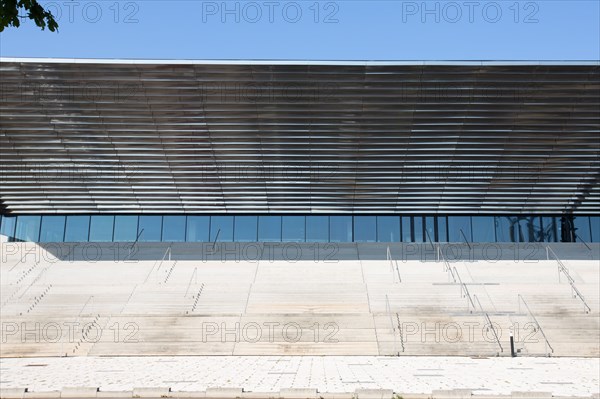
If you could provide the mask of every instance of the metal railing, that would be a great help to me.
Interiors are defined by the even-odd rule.
[[[399,315],[397,312],[395,313],[400,339],[400,343],[402,352],[405,352],[405,349],[403,331],[402,324],[401,324]]]
[[[444,256],[439,246],[437,248],[437,253],[438,259],[442,259],[444,266],[444,271],[448,272],[449,280],[451,276],[454,283],[458,282],[456,280],[456,276],[455,276],[449,263]]]
[[[562,272],[567,278],[571,288],[571,294],[574,298],[578,297],[583,302],[584,308],[584,313],[589,313],[591,310],[584,297],[575,285],[575,281],[571,275],[570,275],[569,271],[554,251],[550,246],[546,246],[547,259],[550,260],[550,254],[552,254],[556,261],[558,266],[558,274],[559,284],[561,280],[560,276]]]
[[[580,240],[580,242],[582,242],[586,247],[589,251],[592,251],[591,247],[589,246],[587,242],[576,233],[575,234],[576,238]]]
[[[146,277],[144,281],[145,284],[148,280],[150,276],[155,269],[156,268],[157,273],[160,269],[168,253],[168,260],[171,261],[171,245],[169,245],[160,261],[156,261]],[[158,266],[157,268],[157,264],[158,262]]]
[[[427,237],[432,248],[433,249],[435,250],[437,255],[437,260],[435,261],[439,262],[440,260],[440,244],[436,242],[435,245],[433,242],[430,235],[429,231],[426,229],[425,228],[425,232],[427,236]]]
[[[503,352],[503,348],[500,342],[499,336],[498,335],[489,315],[483,308],[476,294],[472,296],[477,303],[481,312],[484,316],[493,333],[497,343],[500,349],[500,352]]]
[[[215,253],[215,251],[216,243],[219,237],[221,229],[219,228],[216,235],[214,241],[213,239],[211,251],[213,253]]]
[[[458,279],[461,290],[461,297],[466,297],[467,299],[467,304],[468,310],[472,313],[471,309],[469,306],[470,304],[474,311],[476,309],[475,305],[470,293],[466,285],[462,281],[459,274],[455,266],[454,269],[453,277],[455,275]]]
[[[195,267],[193,272],[188,283],[185,294],[184,293],[184,298],[187,297],[192,281],[194,278],[195,276],[195,284],[197,284],[197,267]]]
[[[133,249],[136,245],[139,240],[140,237],[144,230],[144,228],[142,228],[136,237],[136,238],[132,244],[129,248],[127,258],[126,256],[126,260],[129,260],[132,254]]]
[[[543,337],[545,341],[545,345],[546,353],[549,357],[550,353],[553,353],[554,351],[540,325],[536,318],[521,294],[518,294],[518,303],[519,313],[521,313],[521,302],[524,304],[531,318],[532,318]],[[548,347],[550,350],[550,352],[548,352]]]
[[[393,340],[393,351],[394,355],[398,356],[399,354],[398,350],[397,349],[397,343],[396,330],[395,326],[393,322],[391,308],[389,300],[387,293],[385,296],[386,304],[386,312],[389,318],[390,324],[391,330],[392,328]]]
[[[394,281],[395,281],[394,270],[398,278],[398,282],[402,282],[401,276],[400,274],[398,265],[397,260],[393,259],[391,253],[389,245],[387,248],[387,259],[390,265],[390,269],[394,277]]]
[[[428,238],[430,244],[433,250],[434,248],[435,250],[435,247],[431,238],[429,231],[426,229],[424,229],[425,232]]]
[[[164,260],[168,253],[168,260],[171,261],[171,245],[168,246],[170,247],[168,247],[163,255],[163,256],[158,265],[157,271],[160,270],[161,267]]]
[[[459,229],[461,234],[462,234],[463,238],[469,249],[470,251],[472,248],[464,232],[461,227],[461,229]]]

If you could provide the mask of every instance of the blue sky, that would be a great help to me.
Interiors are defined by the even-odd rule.
[[[303,0],[289,1],[270,0],[248,1],[174,1],[59,0],[41,2],[59,16],[59,34],[40,30],[31,22],[25,21],[19,29],[9,28],[0,34],[0,55],[6,57],[144,58],[161,59],[281,59],[356,60],[600,60],[600,0],[572,1],[553,0],[531,1],[500,0],[496,1],[401,1],[356,1],[350,0],[328,1]]]

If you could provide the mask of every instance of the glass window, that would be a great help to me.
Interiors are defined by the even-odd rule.
[[[529,217],[530,228],[529,233],[529,242],[544,242],[544,233],[542,227],[541,216]]]
[[[329,216],[306,216],[306,242],[328,242],[329,238]]]
[[[352,242],[352,216],[329,216],[330,236],[330,242]]]
[[[16,225],[15,240],[20,241],[24,241],[37,242],[39,238],[39,234],[41,217],[39,216],[30,216],[18,216]]]
[[[96,215],[91,216],[89,242],[108,242],[112,241],[113,236],[113,232],[114,216]]]
[[[137,237],[138,225],[138,216],[124,215],[115,215],[114,237],[113,241],[118,242],[131,242],[135,241]]]
[[[377,227],[376,226],[376,216],[354,216],[354,242],[376,242]]]
[[[65,216],[42,216],[42,223],[40,235],[40,242],[62,242],[65,230]]]
[[[163,216],[162,235],[162,241],[167,242],[181,242],[185,241],[186,221],[186,216]]]
[[[516,221],[513,225],[515,230],[514,235],[517,240],[516,242],[536,242],[542,237],[540,217],[530,217],[518,216],[520,217],[515,217]]]
[[[596,216],[592,216],[591,218],[590,216],[591,237],[591,242],[595,242],[596,243],[600,242],[600,217]]]
[[[305,242],[305,216],[282,216],[282,241],[287,242]]]
[[[4,215],[1,222],[2,222],[0,230],[0,233],[5,236],[8,237],[8,240],[11,241],[14,239],[15,228],[16,224],[16,216],[10,216]]]
[[[558,222],[561,228],[556,230],[560,230],[561,242],[572,242],[576,241],[576,237],[574,235],[575,230],[574,229],[574,222],[572,217],[568,216],[561,216]]]
[[[424,242],[423,220],[423,217],[419,216],[412,217],[413,221],[413,234],[414,242],[420,243]]]
[[[561,242],[562,240],[562,233],[563,235],[562,228],[562,217],[554,217],[554,222],[556,227],[557,241],[557,242]]]
[[[139,235],[138,241],[143,242],[157,242],[161,241],[162,223],[162,216],[148,215],[139,216],[138,237]]]
[[[66,224],[66,228],[64,242],[88,242],[89,227],[90,221],[90,216],[77,216],[67,216]]]
[[[239,242],[257,242],[258,216],[235,216],[234,221],[235,224],[234,229],[234,241]]]
[[[542,242],[557,242],[557,236],[556,229],[555,218],[551,217],[542,217]]]
[[[482,216],[472,216],[473,241],[476,242],[489,243],[496,242],[495,231],[495,224],[494,217]]]
[[[400,242],[400,216],[377,216],[377,242]]]
[[[229,242],[233,241],[233,216],[211,216],[210,231],[210,242]]]
[[[425,242],[429,243],[432,242],[436,242],[437,240],[435,232],[435,218],[431,216],[427,216],[429,217],[424,217],[424,238]]]
[[[412,226],[411,217],[407,216],[405,216],[401,218],[402,237],[402,241],[405,242],[411,242],[413,241],[412,234]]]
[[[574,224],[576,237],[576,241],[579,242],[583,241],[587,243],[591,241],[591,235],[590,228],[589,217],[585,216],[576,216],[572,219],[574,219]]]
[[[258,224],[258,240],[261,242],[281,242],[281,216],[260,216]]]
[[[496,242],[518,242],[518,237],[517,218],[513,217],[505,216],[499,216],[495,217],[496,237]]]
[[[438,242],[448,242],[447,229],[447,217],[443,216],[438,216],[437,219],[437,224]]]
[[[471,226],[471,217],[467,216],[449,216],[448,220],[449,242],[457,242],[464,243],[465,241],[470,242],[472,241]]]
[[[209,242],[209,236],[210,216],[187,216],[187,228],[186,241],[191,242]]]

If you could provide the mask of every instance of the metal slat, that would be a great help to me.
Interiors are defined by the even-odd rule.
[[[74,62],[55,60],[3,60],[0,64],[0,174],[2,208],[15,213],[137,212],[176,213],[330,212],[335,213],[599,213],[600,205],[600,67],[598,63],[545,65],[534,63],[519,65],[472,63],[442,65],[438,63],[355,63],[319,64],[248,62],[181,62],[176,65],[156,62]]]

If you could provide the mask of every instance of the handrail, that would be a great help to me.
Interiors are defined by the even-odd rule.
[[[77,317],[78,317],[77,320],[78,322],[80,317],[83,312],[83,311],[88,304],[94,296],[92,294],[86,301],[83,306],[80,310]]]
[[[576,232],[575,234],[576,238],[580,240],[586,247],[590,252],[592,250],[590,246],[588,245],[586,241],[581,238]]]
[[[405,348],[404,341],[403,331],[399,316],[399,315],[396,311],[396,317],[397,323],[400,339],[400,343],[402,351],[403,352],[405,352]]]
[[[397,352],[397,342],[396,331],[391,314],[391,307],[389,301],[388,295],[386,293],[385,297],[386,301],[386,312],[388,315],[390,323],[392,330],[394,340],[393,351],[394,354],[399,354],[399,352]]]
[[[390,264],[390,268],[393,274],[395,268],[398,278],[399,282],[402,282],[401,276],[400,274],[398,265],[397,260],[394,260],[391,255],[391,252],[389,246],[387,248],[387,260],[388,260]]]
[[[188,292],[192,282],[192,280],[196,275],[196,279],[195,283],[197,284],[197,266],[196,268],[195,266],[194,271],[191,276],[187,287],[186,290],[185,295],[184,293],[184,298],[187,297]]]
[[[428,230],[426,228],[424,229],[429,241],[432,248],[433,249],[435,249],[435,245],[434,247],[433,242],[430,235]]]
[[[164,261],[167,254],[169,255],[168,260],[171,261],[171,245],[169,245],[164,254],[161,260],[157,269],[157,271],[161,268],[162,264],[163,260]]]
[[[498,335],[494,326],[490,318],[488,313],[484,311],[482,306],[476,294],[474,294],[473,297],[479,306],[480,310],[484,315],[493,333],[500,348],[500,351],[503,352],[503,348],[500,342]]]
[[[549,254],[551,252],[558,264],[558,271],[559,283],[560,281],[560,272],[562,271],[568,279],[570,283],[571,282],[574,283],[575,281],[571,276],[568,270],[554,251],[550,246],[546,246],[547,260],[550,260]]]
[[[575,285],[575,281],[571,275],[566,267],[558,257],[554,251],[550,246],[546,246],[547,258],[549,261],[549,253],[551,252],[557,262],[558,266],[558,277],[560,283],[560,273],[562,272],[566,276],[571,287],[571,290],[573,297],[578,297],[583,302],[584,308],[584,313],[589,313],[591,310],[590,306],[586,302],[585,298],[577,288]]]
[[[475,305],[468,289],[466,285],[462,281],[458,272],[455,267],[453,268],[455,273],[458,278],[461,289],[461,296],[463,296],[463,290],[465,294],[465,295],[468,299],[467,305],[470,303],[473,308],[474,311],[475,309]],[[469,305],[468,307],[470,310]]]
[[[144,230],[144,228],[142,228],[136,237],[136,238],[132,244],[129,248],[128,255],[126,259],[129,259],[131,256],[132,251],[135,246],[137,243],[140,237]]]
[[[444,264],[445,270],[448,273],[452,276],[453,282],[457,283],[456,282],[456,278],[451,268],[449,263],[441,252],[439,246],[438,248],[438,256],[441,256],[442,259]]]
[[[212,243],[212,247],[211,252],[215,253],[215,249],[216,243],[220,234],[221,229],[219,228],[215,237],[215,238]]]
[[[466,236],[463,231],[461,227],[460,229],[459,229],[464,239],[466,244],[468,245],[470,251],[472,249],[470,244],[466,237]]]
[[[545,340],[547,355],[548,353],[547,347],[548,349],[549,347],[552,354],[554,351],[541,327],[541,326],[532,312],[521,294],[518,294],[518,301],[519,313],[521,313],[521,301],[522,301],[526,308],[529,313],[529,314],[534,321],[538,329],[541,333]]]
[[[148,279],[154,270],[158,262],[158,268],[157,266],[156,271],[157,273],[160,269],[165,258],[168,252],[169,256],[169,261],[171,261],[171,245],[169,245],[160,261],[155,261],[152,268],[151,269],[145,279],[144,282],[145,284],[148,280]]]

